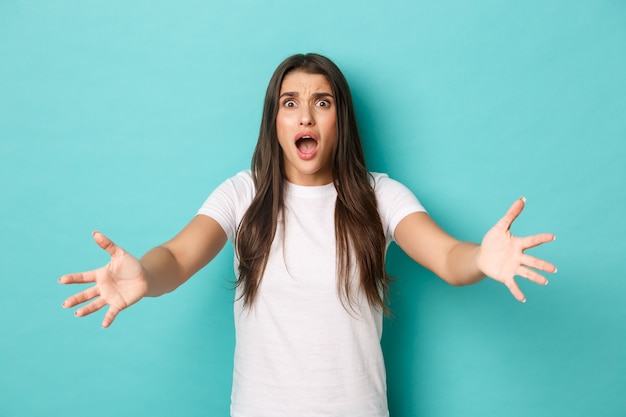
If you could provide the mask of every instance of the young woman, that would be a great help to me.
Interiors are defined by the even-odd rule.
[[[97,231],[93,239],[112,256],[108,265],[92,271],[65,275],[59,279],[63,284],[96,283],[62,303],[67,308],[89,302],[75,311],[77,316],[86,316],[108,305],[102,325],[108,328],[119,312],[147,296],[158,296],[177,288],[216,256],[229,238],[234,242],[238,275],[235,308],[236,342],[231,410],[231,416],[329,416],[388,417],[384,363],[380,343],[388,280],[384,266],[386,247],[393,240],[413,259],[452,285],[472,285],[487,276],[505,284],[518,301],[526,301],[515,281],[516,275],[543,285],[548,281],[536,271],[557,272],[552,264],[525,254],[524,250],[554,240],[552,233],[521,238],[510,235],[509,228],[524,207],[524,198],[515,201],[503,218],[485,235],[480,245],[458,241],[438,227],[409,190],[385,175],[367,172],[348,84],[338,68],[327,58],[314,54],[289,56],[275,71],[267,89],[260,132],[250,171],[241,172],[223,183],[210,195],[194,219],[173,239],[153,249],[138,260]]]

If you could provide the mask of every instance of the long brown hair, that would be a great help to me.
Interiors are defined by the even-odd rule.
[[[289,73],[296,70],[325,76],[331,86],[336,105],[337,137],[332,154],[332,168],[333,180],[337,193],[335,208],[335,230],[337,255],[337,288],[344,306],[354,307],[350,276],[352,270],[358,271],[360,288],[364,293],[370,305],[387,312],[385,302],[388,286],[388,279],[384,264],[385,260],[386,242],[374,192],[366,166],[349,87],[345,78],[337,66],[327,58],[317,54],[298,54],[288,58],[279,65],[271,78],[266,93],[259,137],[253,156],[251,165],[256,194],[238,229],[235,245],[239,261],[239,274],[236,285],[242,288],[241,296],[247,308],[253,304],[268,260],[270,249],[284,205],[284,183],[285,179],[283,156],[277,137],[276,122],[280,90],[284,77]]]

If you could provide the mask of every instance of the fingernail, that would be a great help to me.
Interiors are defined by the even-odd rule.
[[[522,202],[526,203],[526,197],[521,197]]]
[[[553,241],[557,240],[556,239],[556,235],[553,235]]]
[[[547,279],[543,285],[548,285],[549,281]]]
[[[557,270],[556,266],[553,272],[553,273],[557,273],[558,269]]]
[[[525,303],[526,303],[526,299],[525,298],[520,302]]]

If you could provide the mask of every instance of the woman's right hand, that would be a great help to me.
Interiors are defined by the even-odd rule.
[[[75,315],[81,317],[94,313],[107,305],[109,306],[102,323],[103,328],[109,327],[119,312],[137,302],[147,294],[148,285],[144,270],[139,260],[114,243],[101,233],[96,231],[93,235],[94,241],[111,255],[111,259],[108,264],[100,268],[90,271],[65,275],[60,278],[59,282],[63,284],[76,284],[95,283],[95,285],[68,298],[62,303],[62,307],[69,308],[88,302],[88,304],[76,310]]]

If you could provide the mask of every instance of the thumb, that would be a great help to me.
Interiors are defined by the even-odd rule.
[[[112,257],[119,253],[123,250],[107,237],[99,231],[94,231],[92,234],[94,241],[103,249],[109,253]]]
[[[508,231],[511,228],[512,224],[517,218],[520,214],[524,208],[526,201],[526,197],[522,197],[515,201],[510,207],[507,211],[505,215],[501,218],[497,224],[499,227]]]

